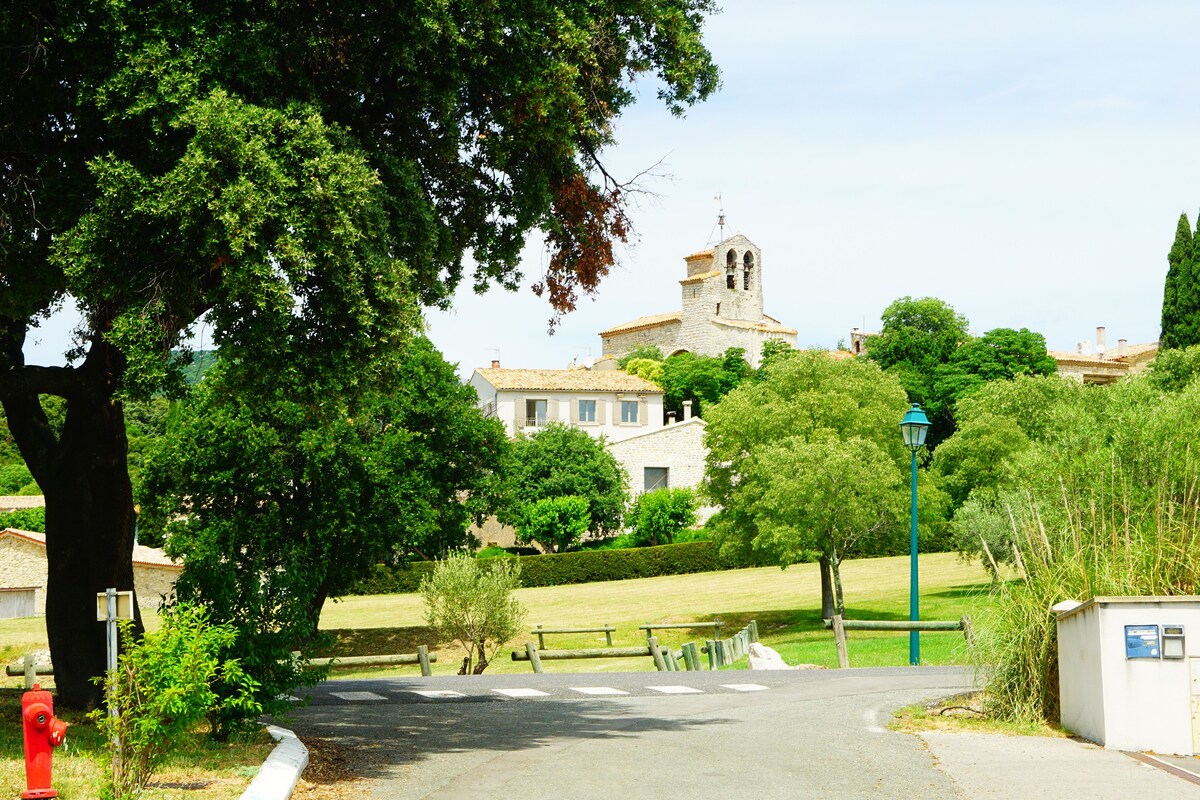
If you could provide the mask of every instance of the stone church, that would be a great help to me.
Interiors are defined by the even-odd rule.
[[[652,345],[658,347],[666,357],[683,351],[717,357],[730,347],[742,347],[751,366],[758,367],[763,342],[776,339],[795,347],[797,331],[786,327],[763,312],[762,255],[760,249],[742,234],[738,233],[708,249],[685,256],[686,276],[680,280],[682,299],[681,310],[638,318],[600,332],[604,358],[619,358],[637,346]]]

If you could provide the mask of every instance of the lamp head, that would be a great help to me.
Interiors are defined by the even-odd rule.
[[[925,444],[926,438],[930,423],[925,413],[916,402],[905,414],[900,424],[902,436],[905,444],[910,450],[915,451]]]

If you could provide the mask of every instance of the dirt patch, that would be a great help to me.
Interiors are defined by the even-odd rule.
[[[353,751],[324,738],[306,737],[301,740],[309,751],[309,762],[292,796],[294,800],[343,800],[360,797],[363,793],[362,780],[353,773]]]

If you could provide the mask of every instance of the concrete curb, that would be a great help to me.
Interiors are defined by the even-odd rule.
[[[267,731],[278,744],[264,762],[257,775],[241,796],[239,800],[289,800],[302,773],[309,761],[308,750],[292,731],[275,726],[267,725]]]

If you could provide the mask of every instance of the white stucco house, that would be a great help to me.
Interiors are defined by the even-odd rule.
[[[608,442],[612,443],[661,428],[663,424],[663,389],[639,377],[616,371],[521,369],[501,368],[497,360],[490,367],[475,370],[469,382],[476,391],[483,414],[501,419],[509,436],[535,432],[551,422],[560,422],[581,428],[596,437],[603,435]]]

